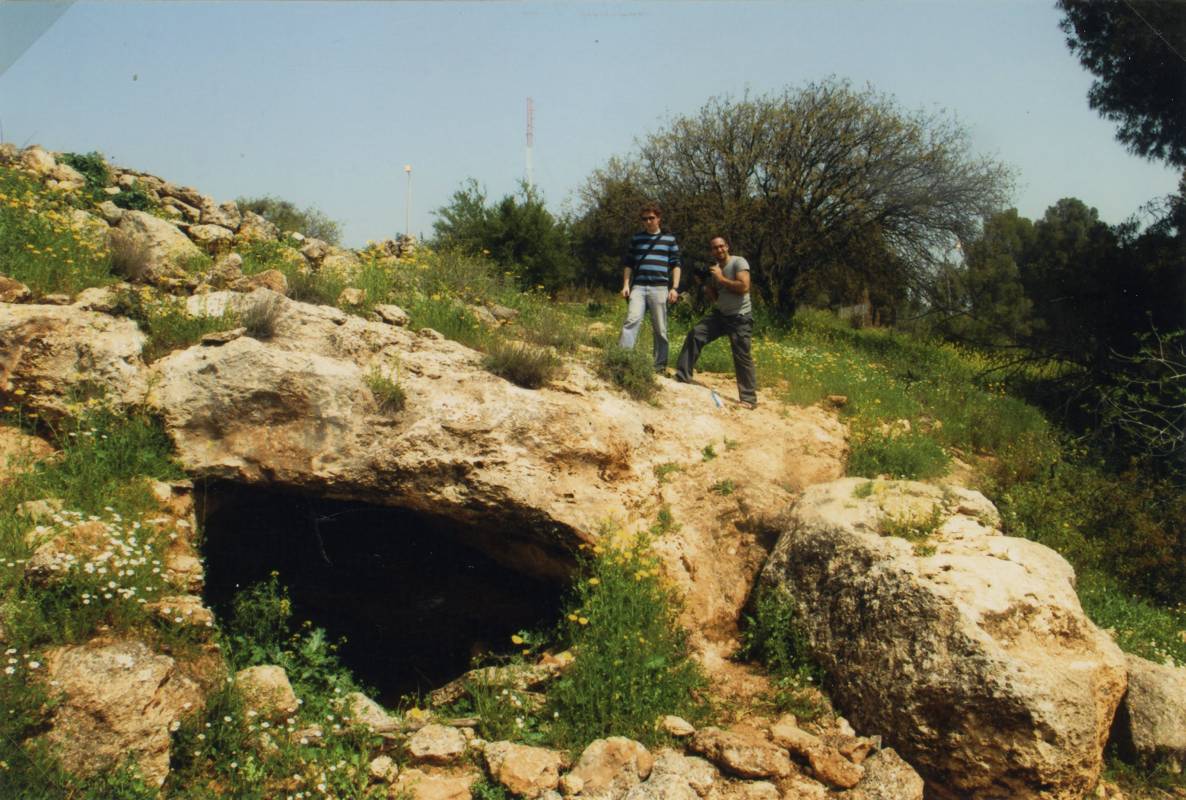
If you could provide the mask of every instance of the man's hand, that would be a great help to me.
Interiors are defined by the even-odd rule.
[[[669,303],[674,303],[678,302],[679,294],[676,289],[672,288],[673,289],[669,289],[668,300]]]
[[[624,286],[620,293],[624,299],[628,300],[630,295],[630,291],[631,291],[629,286]]]
[[[713,264],[709,270],[709,274],[713,277],[715,281],[719,284],[721,280],[724,276],[721,268],[718,264]]]

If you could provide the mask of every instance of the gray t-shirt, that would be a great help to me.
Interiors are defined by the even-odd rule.
[[[752,307],[749,293],[742,295],[737,294],[723,287],[717,286],[718,297],[715,307],[724,315],[729,316],[752,313]],[[739,273],[750,269],[748,262],[744,258],[737,256],[731,256],[722,270],[724,277],[730,280],[736,280]]]

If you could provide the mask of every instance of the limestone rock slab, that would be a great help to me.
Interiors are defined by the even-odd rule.
[[[698,731],[692,738],[690,747],[725,771],[744,778],[780,778],[789,776],[793,770],[790,760],[785,750],[769,741],[757,731],[748,729],[725,730],[715,727],[706,727]]]
[[[924,800],[924,781],[912,767],[908,764],[890,747],[879,751],[865,762],[864,775],[856,786],[840,796],[846,800]]]
[[[1125,729],[1126,736],[1138,756],[1149,761],[1168,761],[1171,769],[1186,767],[1186,668],[1162,665],[1128,654],[1128,691],[1124,698],[1120,720]]]
[[[299,705],[295,694],[284,669],[276,665],[260,665],[246,668],[236,673],[235,678],[247,706],[262,715],[272,717],[291,714],[298,710]]]
[[[202,251],[177,226],[170,222],[141,211],[125,211],[116,227],[111,229],[113,250],[122,249],[136,253],[135,257],[123,260],[123,267],[128,279],[156,284],[180,280],[184,275],[181,265],[187,261],[202,256]]]
[[[109,641],[55,649],[47,655],[47,673],[56,690],[63,692],[63,702],[54,709],[48,738],[66,768],[83,775],[106,769],[130,756],[148,781],[160,785],[168,774],[171,728],[183,715],[202,706],[204,699],[200,686],[178,671],[172,658],[154,653],[139,641]]]
[[[67,413],[69,396],[75,388],[86,386],[103,393],[118,405],[127,405],[142,400],[147,391],[146,375],[140,354],[146,338],[133,321],[63,306],[0,304],[0,399],[6,404],[20,403],[25,409],[56,420]]]
[[[407,741],[408,752],[416,762],[440,765],[448,764],[458,760],[466,753],[466,740],[462,732],[455,728],[438,724],[428,724],[416,731]]]
[[[561,754],[549,749],[500,741],[486,744],[483,751],[486,763],[492,777],[514,795],[533,799],[550,790],[554,790],[558,785]]]
[[[652,756],[642,743],[623,737],[610,737],[591,742],[582,753],[577,763],[565,779],[574,778],[580,782],[580,794],[584,797],[619,797],[650,776],[655,761]]]
[[[1079,797],[1096,783],[1102,764],[1102,749],[1127,680],[1123,657],[1117,647],[1085,617],[1075,594],[1073,570],[1058,554],[1031,541],[1001,536],[989,504],[971,492],[912,483],[844,479],[806,489],[762,574],[764,583],[787,590],[796,603],[810,646],[836,686],[832,697],[860,729],[879,732],[923,774],[936,795],[966,798],[1010,797]],[[926,551],[917,552],[912,542],[882,533],[887,518],[929,520],[937,508]]]

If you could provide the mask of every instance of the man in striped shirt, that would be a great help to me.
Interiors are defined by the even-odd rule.
[[[643,206],[639,217],[645,229],[632,237],[629,251],[623,259],[623,286],[620,294],[629,302],[627,316],[620,335],[619,346],[626,349],[632,349],[638,336],[644,313],[649,311],[653,330],[654,367],[657,372],[665,371],[668,362],[667,304],[677,302],[681,266],[679,246],[673,234],[662,232],[660,225],[661,210],[657,204],[650,203]]]

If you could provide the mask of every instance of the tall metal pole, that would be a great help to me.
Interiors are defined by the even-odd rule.
[[[532,97],[528,97],[526,103],[526,182],[529,190],[533,189],[533,166],[532,162],[533,140],[533,125],[534,109]]]
[[[410,217],[412,198],[412,166],[406,163],[404,170],[407,176],[406,202],[405,217],[405,237],[411,237],[410,226]]]

